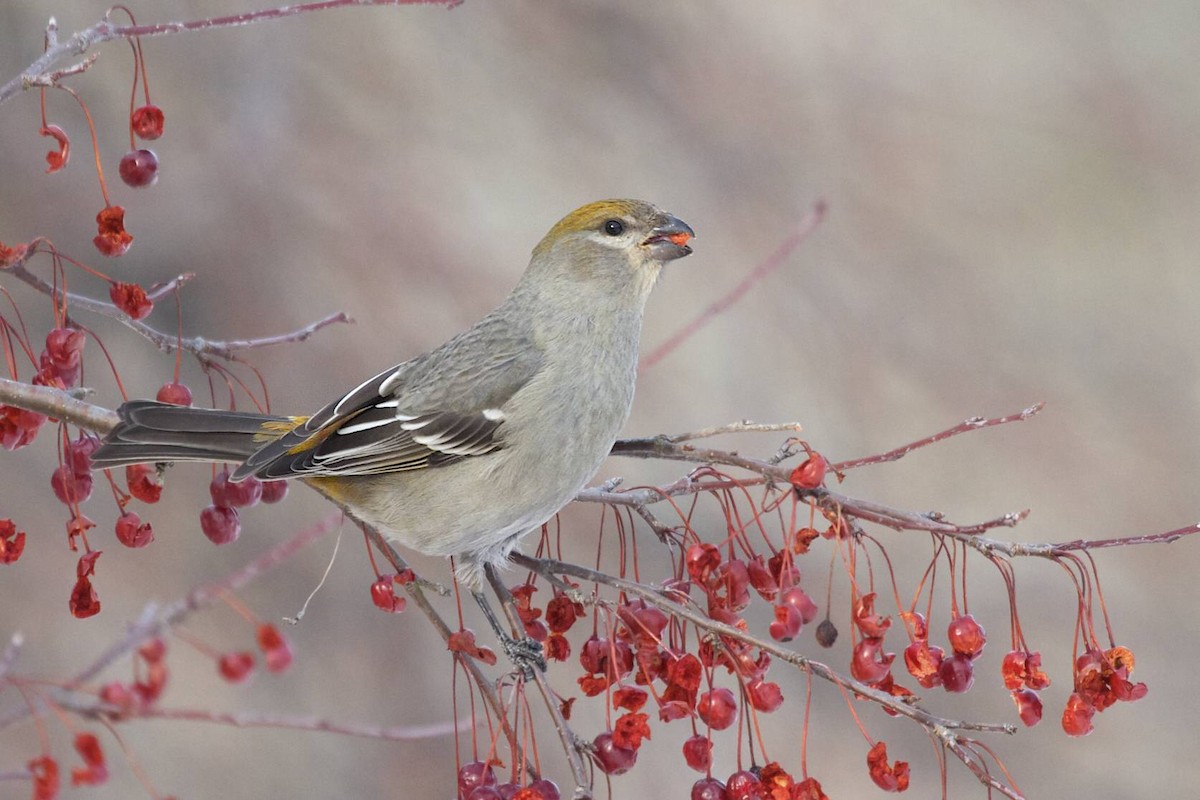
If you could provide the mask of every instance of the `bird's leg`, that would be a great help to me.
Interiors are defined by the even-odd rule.
[[[474,590],[472,594],[501,643],[506,655],[518,670],[528,679],[532,678],[534,669],[545,673],[546,667],[542,644],[527,636],[516,638],[505,630],[496,616],[487,597],[480,590]],[[511,593],[501,580],[491,564],[485,564],[484,569],[488,581],[500,602],[513,632],[523,631],[523,626],[515,610],[515,602]]]

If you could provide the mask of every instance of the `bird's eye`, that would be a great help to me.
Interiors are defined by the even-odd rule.
[[[606,234],[610,236],[619,236],[624,230],[624,225],[619,219],[609,219],[603,224],[603,229]]]

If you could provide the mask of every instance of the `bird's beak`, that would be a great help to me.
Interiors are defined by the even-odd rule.
[[[652,258],[659,261],[666,261],[676,259],[690,254],[692,250],[688,243],[695,235],[691,227],[681,220],[670,214],[664,214],[660,223],[652,230],[650,235],[643,244],[648,247]]]

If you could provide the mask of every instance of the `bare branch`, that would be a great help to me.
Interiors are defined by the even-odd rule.
[[[120,420],[115,412],[79,399],[71,393],[54,388],[28,384],[0,377],[0,404],[8,405],[42,414],[53,419],[58,419],[99,434],[107,434]]]
[[[301,3],[240,14],[189,21],[142,25],[116,25],[105,19],[70,36],[66,41],[60,41],[57,35],[57,25],[52,18],[46,32],[46,51],[19,75],[0,87],[0,105],[22,91],[37,86],[55,86],[53,65],[64,58],[83,55],[89,48],[109,41],[238,27],[260,22],[273,21],[303,13],[355,6],[440,5],[452,8],[460,4],[463,0],[325,0],[321,2]],[[60,77],[80,72],[87,68],[81,62],[58,71]]]
[[[305,341],[322,328],[339,323],[352,323],[353,319],[344,312],[334,313],[292,332],[254,339],[208,340],[202,337],[187,337],[180,339],[176,334],[161,332],[138,320],[134,320],[109,300],[102,300],[74,293],[61,291],[30,271],[24,264],[23,260],[3,269],[34,289],[65,303],[69,308],[86,311],[114,319],[148,340],[163,352],[171,353],[180,348],[195,355],[232,359],[236,351]],[[195,277],[190,273],[185,273],[172,280],[152,288],[147,296],[154,301]]]

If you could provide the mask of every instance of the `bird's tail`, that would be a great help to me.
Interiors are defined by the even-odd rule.
[[[279,437],[298,422],[293,418],[241,412],[186,407],[150,401],[126,402],[117,409],[121,422],[106,435],[101,445],[90,457],[94,465],[105,468],[152,462],[195,461],[210,462],[230,461],[241,462],[265,444]]]

